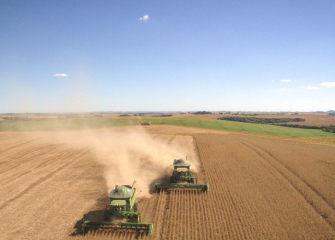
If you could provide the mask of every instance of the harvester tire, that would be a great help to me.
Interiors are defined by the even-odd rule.
[[[104,221],[110,221],[110,214],[108,210],[105,210],[104,213]]]
[[[134,203],[134,212],[138,212],[138,203],[136,203],[138,202]]]

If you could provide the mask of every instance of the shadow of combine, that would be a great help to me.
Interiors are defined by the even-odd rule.
[[[97,200],[96,208],[101,210],[98,210],[90,211],[84,214],[82,219],[78,220],[75,224],[73,228],[75,230],[68,236],[74,236],[81,235],[83,234],[82,229],[82,224],[83,224],[85,220],[96,221],[103,221],[103,218],[104,212],[106,208],[105,207],[108,202],[108,195],[101,197]]]
[[[155,194],[156,192],[155,187],[157,183],[169,183],[170,181],[170,175],[165,175],[165,176],[154,179],[150,184],[149,193],[151,194]]]

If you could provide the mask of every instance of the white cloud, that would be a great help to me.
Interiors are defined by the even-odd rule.
[[[139,21],[144,21],[144,22],[148,21],[149,17],[149,16],[150,15],[146,14],[139,18]]]
[[[335,82],[323,82],[319,85],[326,87],[335,87]]]
[[[53,77],[65,77],[69,76],[65,73],[57,73],[53,74]]]
[[[320,88],[318,86],[308,85],[304,87],[309,90],[316,90]]]
[[[287,83],[291,83],[293,81],[289,79],[283,79],[281,80],[280,81],[280,82]]]

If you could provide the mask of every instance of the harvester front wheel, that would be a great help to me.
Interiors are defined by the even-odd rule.
[[[138,203],[136,203],[138,202],[134,203],[134,212],[138,212]]]
[[[104,213],[104,221],[110,221],[110,214],[108,210],[105,210]]]

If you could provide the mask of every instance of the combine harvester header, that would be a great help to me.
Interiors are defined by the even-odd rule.
[[[107,208],[104,213],[104,221],[94,221],[86,220],[82,225],[82,232],[84,235],[86,231],[93,229],[98,229],[131,230],[146,232],[150,235],[153,233],[153,224],[145,223],[141,223],[141,215],[138,211],[138,208],[136,200],[136,181],[134,181],[132,186],[126,185],[118,186],[117,184],[114,189],[110,192],[109,196],[110,200]],[[120,222],[125,221],[127,222]]]
[[[178,189],[197,189],[205,191],[209,191],[209,185],[207,184],[198,184],[197,182],[197,178],[194,173],[193,174],[190,170],[191,165],[186,161],[182,159],[174,159],[173,165],[174,169],[174,170],[171,177],[170,178],[170,183],[157,183],[155,187],[155,192],[160,192],[161,190]]]

